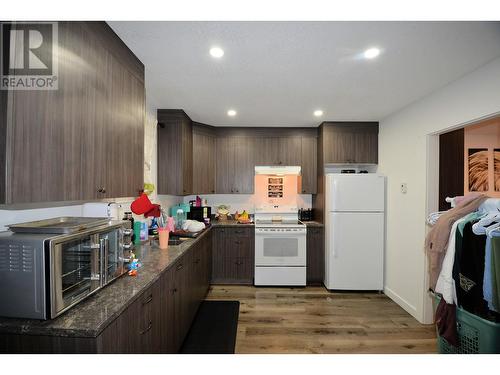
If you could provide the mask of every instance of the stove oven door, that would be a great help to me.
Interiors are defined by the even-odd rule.
[[[255,228],[255,266],[306,266],[306,230],[302,228]]]

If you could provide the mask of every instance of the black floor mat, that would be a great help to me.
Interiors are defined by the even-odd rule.
[[[239,301],[203,301],[200,306],[189,332],[184,342],[180,351],[181,354],[234,354],[236,340],[239,310]]]

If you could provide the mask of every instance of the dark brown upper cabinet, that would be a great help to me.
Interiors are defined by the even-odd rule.
[[[100,199],[98,198],[135,196],[143,186],[144,140],[144,66],[105,22],[58,22],[58,89],[38,91],[16,90],[0,92],[0,199],[0,203],[9,204]]]
[[[317,137],[305,136],[301,138],[301,176],[302,184],[301,188],[300,193],[305,194],[316,194],[317,190]]]
[[[282,137],[273,136],[269,137],[256,137],[255,160],[256,165],[272,165],[293,166],[297,166],[301,165],[301,136],[293,136],[289,137],[285,135]],[[270,134],[274,134],[278,131],[274,130],[270,130]]]
[[[158,145],[157,149],[158,155],[158,194],[181,195],[188,195],[193,193],[193,127],[191,119],[183,110],[160,109],[157,111],[158,127]]]
[[[215,194],[215,180],[216,146],[216,136],[213,127],[197,123],[193,123],[193,193],[200,194]]]
[[[217,153],[216,170],[216,192],[219,194],[252,194],[254,190],[254,172],[256,148],[255,147],[256,141],[253,137],[230,136],[222,136],[218,135],[216,142]]]
[[[323,141],[323,150],[324,164],[336,163],[347,164],[378,164],[378,122],[324,122],[321,126]]]

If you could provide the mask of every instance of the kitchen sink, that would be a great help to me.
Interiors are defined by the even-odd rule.
[[[169,239],[168,244],[169,245],[175,246],[180,245],[183,241],[177,238],[173,238],[175,239]]]

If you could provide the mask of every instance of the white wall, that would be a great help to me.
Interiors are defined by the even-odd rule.
[[[432,323],[432,314],[426,284],[426,261],[423,246],[426,230],[425,220],[427,213],[427,194],[433,194],[433,191],[427,191],[428,172],[432,175],[432,166],[434,160],[427,160],[427,149],[436,139],[429,139],[429,134],[443,131],[495,113],[500,112],[500,58],[471,73],[380,121],[379,140],[379,171],[388,176],[387,231],[385,286],[385,293],[421,322]],[[408,193],[403,195],[400,191],[400,186],[403,182],[408,184]]]

